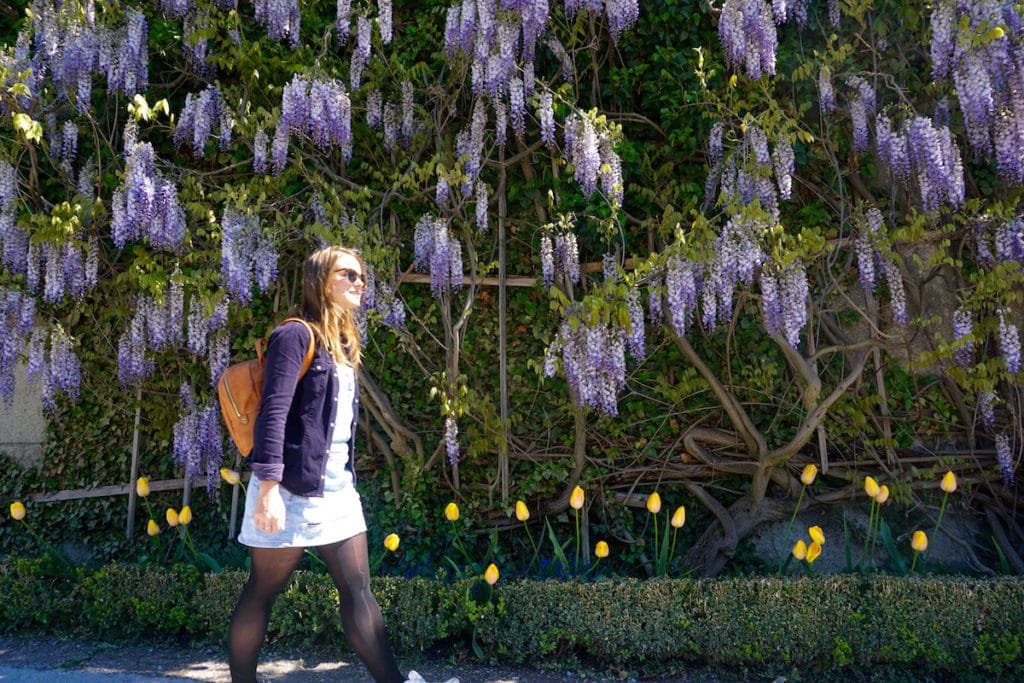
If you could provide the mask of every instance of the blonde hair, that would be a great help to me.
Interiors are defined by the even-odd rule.
[[[329,283],[339,257],[346,254],[352,256],[358,261],[361,271],[365,274],[365,265],[358,253],[353,250],[337,246],[328,246],[311,253],[304,262],[301,309],[304,316],[312,326],[320,343],[326,348],[336,363],[358,368],[361,357],[361,340],[353,311],[345,309],[332,300],[328,293]]]

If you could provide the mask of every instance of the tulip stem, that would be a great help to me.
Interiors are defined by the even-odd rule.
[[[654,548],[655,554],[655,576],[661,576],[664,572],[664,568],[662,565],[659,541],[659,536],[657,514],[655,514],[653,524],[654,528],[655,540]]]
[[[580,520],[579,518],[580,514],[578,509],[575,509],[575,516],[576,540],[574,571],[578,572],[579,570],[581,553],[580,538]]]
[[[947,503],[949,494],[947,490],[944,495],[942,503],[940,507],[940,512],[933,532],[933,536],[938,532]]]
[[[918,552],[920,551],[915,550],[910,570],[910,573],[913,573],[916,565],[916,562],[920,553]]]
[[[871,503],[869,514],[869,524],[864,549],[864,554],[862,560],[862,565],[863,565],[870,561],[874,565],[873,557],[871,555],[871,549],[876,509],[876,501],[873,499]]]
[[[783,569],[783,565],[787,552],[788,544],[791,537],[791,533],[794,522],[801,505],[807,486],[805,483],[802,487],[799,497],[789,523],[785,540],[783,544],[779,562],[779,573],[781,576]]]

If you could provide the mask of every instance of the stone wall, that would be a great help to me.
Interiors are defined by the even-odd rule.
[[[26,380],[24,364],[19,364],[16,372],[15,397],[10,405],[0,401],[0,453],[8,456],[23,467],[36,466],[41,462],[46,423],[42,408],[40,386],[30,386]]]

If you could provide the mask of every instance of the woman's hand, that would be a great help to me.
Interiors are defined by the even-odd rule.
[[[285,525],[285,505],[279,489],[279,481],[260,481],[260,486],[253,516],[253,520],[257,530],[264,533],[272,533],[283,529]]]

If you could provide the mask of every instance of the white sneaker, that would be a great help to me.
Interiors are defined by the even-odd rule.
[[[412,669],[409,673],[405,683],[426,683],[426,682],[419,673]],[[446,680],[444,683],[460,683],[459,679],[455,677]]]

